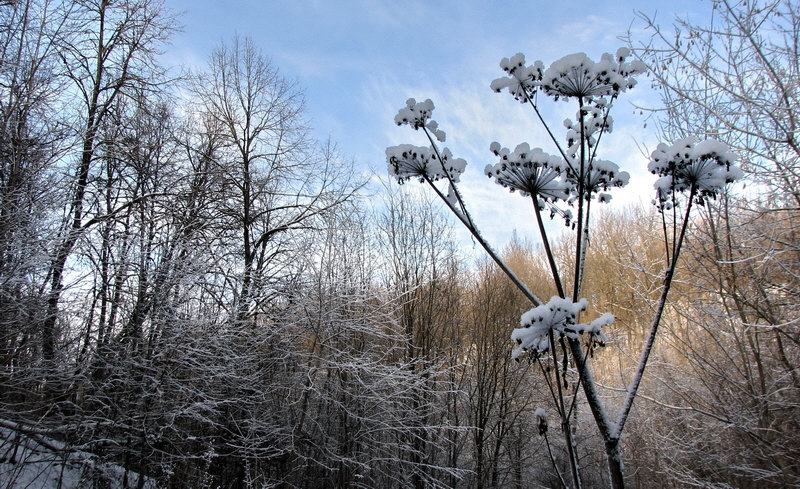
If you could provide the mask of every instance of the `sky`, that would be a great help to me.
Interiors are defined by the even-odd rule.
[[[531,109],[517,103],[508,93],[496,94],[489,89],[490,81],[503,75],[498,61],[522,51],[528,64],[541,59],[546,66],[564,55],[582,51],[595,60],[623,45],[620,39],[630,28],[634,38],[645,39],[641,21],[636,21],[636,10],[655,17],[665,27],[677,16],[701,19],[711,7],[708,1],[673,0],[667,3],[649,0],[539,1],[470,1],[309,0],[305,1],[251,0],[165,0],[168,8],[178,12],[182,31],[175,35],[164,60],[172,65],[203,66],[214,47],[236,35],[250,37],[286,78],[296,81],[306,94],[306,113],[315,139],[335,141],[342,157],[374,181],[386,175],[385,147],[403,143],[426,145],[423,134],[394,124],[393,118],[408,98],[432,99],[436,107],[433,117],[447,134],[446,147],[469,163],[460,186],[471,212],[487,237],[499,249],[510,240],[513,233],[537,242],[530,201],[508,192],[483,175],[484,166],[497,161],[488,149],[493,140],[511,149],[523,141],[552,153],[556,153]],[[622,96],[613,109],[614,129],[601,143],[599,157],[613,161],[632,175],[629,187],[613,191],[612,207],[649,201],[654,178],[646,172],[647,154],[658,143],[652,122],[648,125],[634,105],[656,106],[658,99],[643,76],[638,86]],[[576,106],[547,100],[540,105],[558,138],[563,135],[563,118],[574,118]]]

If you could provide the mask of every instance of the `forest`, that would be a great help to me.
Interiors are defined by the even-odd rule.
[[[491,143],[497,164],[485,168],[498,197],[531,199],[531,223],[540,230],[540,242],[516,239],[495,252],[472,220],[457,180],[465,162],[441,146],[446,136],[432,118],[434,102],[397,99],[397,122],[417,145],[389,146],[378,193],[331,141],[315,141],[305,115],[304,88],[283,75],[251,38],[235,36],[218,44],[201,67],[178,75],[160,56],[180,22],[161,0],[0,0],[0,486],[6,488],[523,488],[540,487],[779,488],[800,486],[800,288],[800,116],[800,5],[794,0],[713,0],[714,24],[664,23],[639,13],[641,31],[621,33],[621,50],[593,61],[582,54],[527,65],[522,53],[502,60],[492,87],[499,104],[522,103],[546,127],[551,139],[510,149]],[[602,157],[604,133],[612,131],[612,109],[645,84],[660,94],[659,107],[642,107],[664,143],[651,154],[650,171],[658,176],[653,205],[614,206],[605,192],[627,185],[627,173]],[[540,110],[554,98],[577,109],[575,120],[548,123]],[[482,255],[464,254],[457,229],[466,228]]]

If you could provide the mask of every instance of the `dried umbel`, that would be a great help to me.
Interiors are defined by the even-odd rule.
[[[547,154],[539,148],[530,149],[528,143],[523,143],[517,146],[513,152],[500,147],[499,143],[494,142],[490,147],[491,151],[500,158],[500,162],[494,165],[486,165],[484,172],[490,178],[494,178],[496,183],[508,189],[512,192],[518,191],[525,196],[534,196],[551,202],[568,199],[571,191],[570,184],[563,178],[566,168],[565,162],[559,157]]]
[[[587,309],[588,303],[585,298],[573,303],[570,299],[553,296],[549,302],[531,309],[522,315],[520,319],[520,327],[513,330],[510,338],[519,346],[511,353],[514,360],[524,353],[530,352],[537,356],[551,350],[550,337],[551,330],[557,338],[563,336],[576,339],[585,333],[589,335],[590,343],[600,345],[604,344],[608,341],[601,328],[614,323],[614,316],[607,312],[588,324],[577,324],[578,315]]]
[[[458,181],[466,166],[465,160],[458,158],[454,158],[449,150],[445,148],[439,153],[428,147],[421,147],[405,144],[387,148],[386,152],[389,174],[397,179],[400,184],[415,178],[423,182],[426,178],[432,181],[436,181],[440,179],[446,179],[448,174],[453,183]]]
[[[431,119],[432,112],[435,108],[433,103],[429,98],[422,102],[418,102],[413,98],[409,98],[406,102],[406,107],[400,109],[395,117],[395,123],[400,126],[406,124],[416,130],[421,128],[425,128],[431,132],[438,141],[445,142],[446,135],[444,131],[440,130],[436,121]]]
[[[510,58],[504,58],[499,65],[509,75],[494,80],[490,87],[497,92],[507,89],[516,99],[523,103],[528,102],[539,89],[558,100],[579,97],[586,100],[604,96],[615,97],[626,90],[636,85],[635,75],[646,72],[646,66],[639,60],[625,61],[630,55],[628,48],[620,48],[614,56],[609,53],[603,54],[599,62],[593,62],[585,53],[577,53],[566,56],[554,62],[545,70],[542,61],[536,61],[533,65],[525,66],[525,57],[521,52]]]
[[[542,87],[545,92],[556,99],[580,97],[586,99],[594,97],[606,96],[615,97],[637,84],[634,76],[645,72],[646,66],[640,61],[636,60],[629,62],[624,61],[631,54],[627,48],[620,48],[614,57],[608,53],[604,53],[599,62],[594,62],[583,53],[578,53],[566,56],[552,63],[544,74],[542,81]]]
[[[430,138],[432,146],[428,147],[423,147],[406,144],[388,147],[386,153],[389,174],[397,179],[400,184],[415,178],[422,182],[427,179],[432,182],[442,179],[447,179],[451,183],[457,183],[466,166],[466,161],[460,158],[454,158],[449,149],[445,148],[440,150],[434,146],[432,137],[443,143],[446,137],[444,131],[440,130],[437,122],[430,118],[435,107],[430,99],[418,103],[414,98],[409,98],[406,102],[406,106],[400,109],[395,117],[396,125],[408,125],[416,130],[422,129]]]
[[[702,204],[705,198],[716,198],[717,194],[727,185],[743,177],[743,171],[733,164],[737,158],[724,143],[710,139],[703,141],[691,137],[681,139],[670,145],[661,143],[652,154],[648,169],[652,173],[661,177],[654,183],[657,193],[656,205],[660,208],[668,208],[675,203],[676,194],[689,193],[693,194],[697,202]]]

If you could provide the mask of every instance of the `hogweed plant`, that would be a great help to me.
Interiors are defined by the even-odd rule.
[[[530,200],[557,294],[546,302],[538,297],[504,262],[483,237],[470,214],[457,185],[467,163],[439,145],[445,141],[445,134],[432,117],[434,103],[409,99],[394,120],[424,134],[427,140],[426,146],[399,145],[387,148],[388,172],[401,183],[417,180],[430,186],[503,271],[531,302],[532,308],[521,315],[520,326],[510,333],[516,347],[510,355],[516,360],[524,356],[537,363],[554,402],[569,461],[569,478],[560,472],[547,440],[551,462],[563,487],[581,487],[581,475],[572,421],[578,395],[582,390],[604,444],[611,484],[615,488],[625,487],[620,441],[655,340],[687,229],[692,206],[714,197],[729,183],[741,177],[741,171],[733,165],[735,157],[724,144],[710,140],[683,139],[671,145],[660,144],[652,154],[648,169],[660,177],[655,184],[656,196],[653,201],[661,214],[666,254],[666,266],[660,297],[647,339],[621,408],[613,420],[601,398],[588,360],[596,347],[606,344],[605,329],[615,321],[609,312],[588,320],[581,317],[589,302],[580,296],[593,205],[610,201],[609,190],[627,185],[630,175],[612,162],[597,157],[603,135],[611,131],[614,123],[609,113],[619,96],[636,85],[636,77],[647,70],[640,60],[629,61],[629,50],[621,47],[614,56],[606,52],[597,63],[582,53],[565,56],[545,69],[541,60],[527,66],[521,53],[499,62],[506,75],[490,83],[495,92],[507,91],[518,101],[529,106],[548,133],[553,154],[521,142],[513,151],[494,141],[489,148],[499,161],[485,167],[485,174],[499,185]],[[575,232],[574,275],[566,278],[558,269],[544,225],[543,214],[562,219]],[[575,120],[564,120],[566,135],[560,140],[540,112],[539,102],[547,97],[577,105]],[[540,433],[547,439],[547,414],[541,407],[535,411]],[[570,372],[578,379],[570,385],[565,378]]]

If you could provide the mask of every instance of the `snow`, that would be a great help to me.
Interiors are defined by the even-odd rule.
[[[413,98],[409,98],[406,102],[406,106],[398,111],[394,119],[396,124],[400,126],[406,124],[416,130],[423,128],[427,128],[439,142],[445,142],[446,136],[445,132],[439,129],[438,124],[435,120],[431,120],[432,113],[435,107],[432,101],[429,98],[422,102],[418,102]]]
[[[500,67],[510,76],[493,80],[490,85],[492,90],[499,93],[506,88],[516,99],[522,103],[528,102],[529,93],[535,92],[543,78],[544,66],[541,61],[537,61],[532,65],[525,67],[525,58],[522,53],[518,53],[510,58],[503,58],[500,63]]]
[[[428,119],[430,119],[434,106],[433,102],[429,99],[422,102],[418,102],[413,98],[409,98],[406,102],[406,107],[400,109],[395,117],[395,124],[400,125],[407,124],[416,130],[425,125]]]
[[[724,143],[711,139],[700,141],[692,136],[675,141],[671,146],[661,142],[651,156],[651,160],[648,165],[648,170],[659,177],[654,185],[657,192],[657,204],[662,208],[669,208],[674,205],[673,196],[677,193],[683,193],[694,190],[699,203],[706,197],[714,198],[727,184],[742,178],[744,173],[734,164],[737,158]]]
[[[607,312],[588,324],[576,324],[577,316],[588,308],[588,301],[583,299],[573,303],[570,299],[554,296],[548,303],[532,308],[520,317],[520,327],[512,331],[511,338],[518,346],[512,353],[512,358],[517,359],[525,352],[531,352],[535,355],[546,353],[550,348],[549,336],[551,330],[558,335],[576,339],[586,332],[590,337],[591,342],[601,345],[608,341],[601,329],[613,323],[615,317]]]
[[[524,196],[532,196],[552,202],[560,200],[567,201],[572,190],[570,183],[563,178],[566,166],[562,158],[546,153],[540,148],[531,149],[527,143],[520,143],[513,152],[501,147],[496,141],[490,145],[490,150],[502,160],[498,164],[492,165],[487,165],[484,171],[489,178],[494,178],[496,183],[508,189],[512,192],[518,191]]]
[[[605,102],[605,98],[599,98],[594,105],[584,105],[576,115],[577,122],[573,123],[570,119],[565,120],[564,123],[568,130],[566,138],[569,147],[568,152],[573,160],[580,149],[581,131],[581,120],[583,123],[583,133],[587,143],[588,148],[596,147],[597,141],[595,134],[602,132],[610,133],[613,128],[613,118],[607,113],[611,106]],[[569,121],[570,125],[566,126]]]
[[[457,182],[464,171],[466,166],[466,161],[460,158],[454,158],[449,149],[445,148],[440,152],[441,161],[433,148],[415,146],[408,144],[404,144],[396,146],[388,147],[386,151],[389,175],[395,177],[401,184],[414,178],[424,181],[426,177],[432,181],[447,178],[446,170],[453,182]]]
[[[400,184],[412,179],[417,179],[424,183],[426,178],[435,181],[442,179],[449,179],[451,183],[458,182],[466,167],[466,160],[454,157],[448,148],[444,148],[440,151],[435,146],[427,147],[421,147],[407,144],[386,148],[389,175],[395,177]],[[409,98],[406,102],[406,106],[400,109],[395,117],[395,124],[400,125],[408,125],[416,130],[421,129],[430,136],[434,137],[440,142],[444,142],[446,138],[445,132],[439,129],[438,123],[430,118],[435,107],[430,99],[418,103],[414,98]],[[448,188],[448,196],[455,199],[454,189]]]
[[[611,161],[596,159],[591,164],[586,177],[586,191],[594,194],[601,191],[607,191],[613,188],[625,187],[629,183],[630,176],[627,172],[619,170],[619,166]],[[610,195],[600,194],[601,200],[606,199],[610,199]]]
[[[535,92],[541,88],[543,92],[557,100],[578,97],[588,100],[604,96],[616,97],[622,92],[636,85],[635,76],[646,71],[646,67],[641,61],[635,60],[628,62],[624,61],[631,55],[627,48],[619,48],[614,56],[604,52],[599,62],[594,62],[584,53],[576,53],[565,56],[554,62],[544,71],[542,61],[538,61],[526,67],[524,54],[519,53],[509,58],[503,58],[500,63],[501,68],[509,75],[493,80],[490,86],[496,93],[506,89],[520,102],[525,103],[530,100]]]
[[[547,420],[547,413],[543,408],[539,407],[535,411],[534,415],[536,419],[538,430],[540,435],[544,435],[547,431],[548,427]]]
[[[13,489],[33,488],[48,489],[78,489],[86,487],[104,487],[110,489],[120,489],[124,487],[138,487],[140,474],[131,471],[127,472],[127,485],[123,484],[126,473],[123,467],[116,464],[101,461],[97,455],[77,450],[71,450],[59,442],[40,435],[23,433],[19,430],[9,428],[15,424],[4,420],[0,429],[1,450],[0,461],[0,482],[4,488]],[[145,477],[142,484],[145,489],[153,489],[157,487],[155,480]]]

